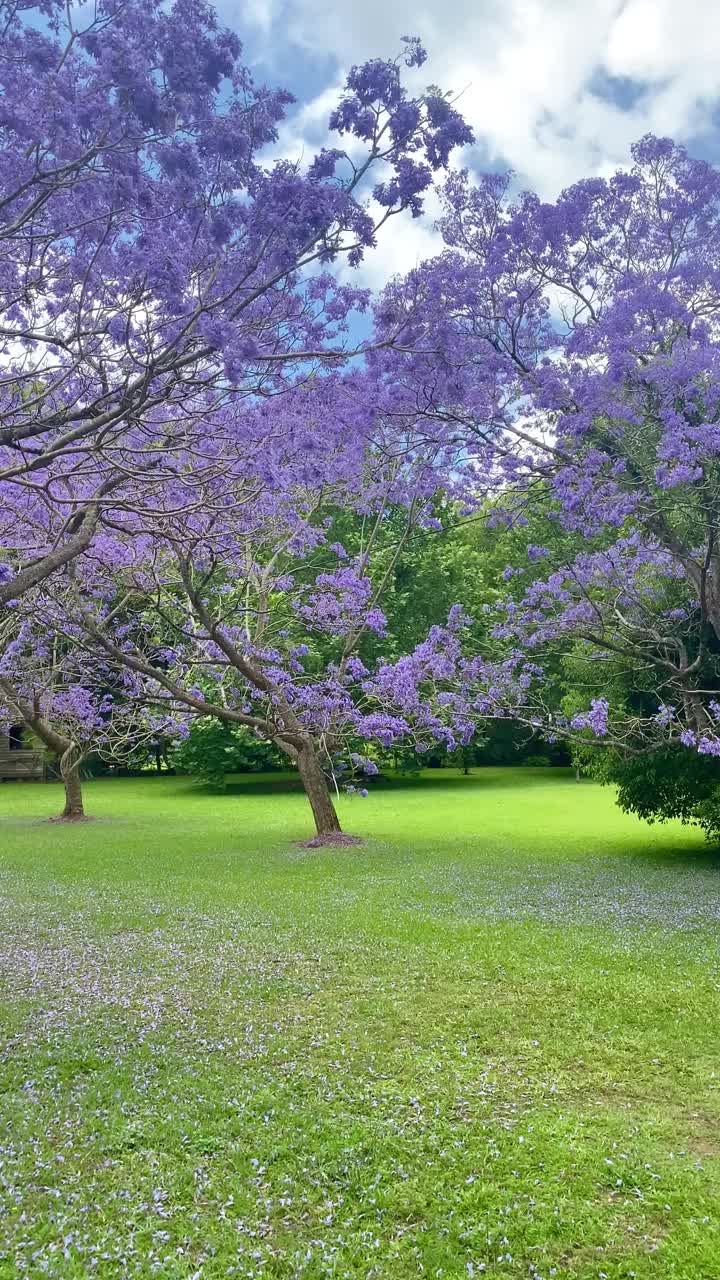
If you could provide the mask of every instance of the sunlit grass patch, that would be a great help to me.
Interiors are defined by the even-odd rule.
[[[720,1256],[717,1032],[717,859],[695,831],[646,827],[617,813],[610,794],[556,772],[523,770],[429,775],[421,785],[389,785],[366,800],[343,801],[343,824],[366,838],[363,846],[334,850],[298,849],[309,827],[303,796],[276,779],[250,779],[217,798],[180,779],[93,783],[88,805],[103,821],[70,831],[27,822],[58,805],[52,787],[10,786],[0,789],[3,934],[0,941],[5,1035],[0,1102],[0,1275],[222,1277],[577,1277],[710,1279]]]

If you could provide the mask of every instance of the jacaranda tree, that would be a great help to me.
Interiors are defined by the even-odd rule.
[[[85,818],[81,770],[84,759],[93,752],[116,764],[157,741],[159,734],[177,733],[184,724],[175,716],[170,720],[147,702],[141,683],[94,655],[84,643],[81,631],[68,620],[67,600],[59,611],[47,597],[34,590],[24,595],[21,605],[9,612],[0,627],[3,642],[0,657],[0,728],[6,730],[12,725],[20,725],[41,744],[55,763],[64,786],[65,802],[59,818],[73,822]]]
[[[328,781],[341,757],[361,766],[358,739],[390,745],[400,738],[445,739],[445,724],[419,705],[411,719],[390,715],[375,696],[360,651],[369,635],[381,645],[387,628],[381,602],[412,529],[431,518],[431,499],[437,485],[436,450],[417,437],[411,420],[402,434],[396,419],[388,425],[373,404],[373,379],[358,371],[300,383],[280,397],[238,411],[230,406],[213,416],[213,432],[186,449],[166,452],[149,499],[115,506],[113,519],[82,554],[43,587],[52,617],[62,612],[83,630],[83,646],[134,678],[133,696],[157,714],[209,717],[249,730],[278,749],[298,768],[321,838],[340,831]],[[353,514],[362,534],[348,550],[334,535],[340,513]],[[391,548],[379,534],[392,511],[398,536]]]
[[[434,173],[471,134],[447,97],[434,90],[414,99],[403,88],[401,70],[425,60],[417,40],[408,39],[401,58],[353,67],[330,122],[339,143],[303,165],[267,158],[291,95],[254,86],[236,35],[220,27],[213,7],[200,0],[102,2],[92,7],[49,0],[39,6],[3,3],[0,33],[0,262],[0,354],[3,365],[0,386],[0,605],[17,598],[84,550],[129,479],[154,478],[166,449],[230,399],[279,394],[288,380],[345,355],[347,313],[366,302],[366,293],[339,284],[328,268],[340,256],[357,265],[386,220],[405,208],[417,214]],[[369,215],[366,198],[372,190],[380,216]]]
[[[705,755],[720,755],[720,548],[718,541],[720,506],[720,172],[667,140],[647,137],[633,148],[633,167],[610,178],[581,181],[548,205],[532,194],[513,195],[510,175],[490,175],[476,182],[467,174],[454,174],[445,187],[444,254],[388,288],[377,313],[380,336],[404,321],[413,360],[402,365],[397,352],[382,356],[394,400],[426,417],[428,433],[465,441],[469,487],[490,483],[515,493],[518,519],[535,499],[551,507],[561,530],[578,535],[576,551],[557,564],[546,545],[533,546],[528,586],[500,609],[496,635],[529,679],[521,714],[542,719],[549,731],[590,734],[631,755],[672,746]],[[549,653],[578,644],[599,675],[584,708],[563,719],[562,709],[548,704],[544,664]],[[634,696],[609,701],[604,673],[612,660],[635,673]]]

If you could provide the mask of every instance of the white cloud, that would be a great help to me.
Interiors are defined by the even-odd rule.
[[[628,0],[610,30],[606,52],[606,65],[612,73],[648,81],[679,80],[694,96],[708,91],[718,96],[718,53],[720,49],[720,10],[713,0],[685,0],[681,5],[675,0]]]
[[[244,5],[242,15],[243,24],[248,24],[258,28],[264,33],[269,32],[277,15],[277,6],[274,0],[244,0]],[[223,15],[227,15],[227,10],[235,7],[222,4],[218,6],[223,10]]]
[[[265,17],[274,4],[275,38],[310,53],[335,57],[339,68],[369,56],[397,51],[403,33],[420,34],[430,51],[430,60],[418,75],[462,92],[462,106],[492,161],[511,164],[523,180],[548,195],[580,175],[615,167],[626,159],[630,142],[648,131],[669,131],[681,139],[705,128],[720,91],[720,6],[712,0],[561,0],[425,0],[421,4],[397,0],[253,0]],[[597,75],[632,79],[645,89],[625,111],[593,90]],[[224,13],[231,18],[230,0],[225,0]]]
[[[441,239],[434,229],[434,222],[439,213],[439,201],[435,193],[430,193],[425,202],[425,217],[414,218],[407,211],[392,217],[381,229],[376,247],[368,252],[360,270],[363,285],[378,290],[396,274],[404,275],[425,260],[434,256],[442,249]],[[371,201],[370,212],[378,215],[382,210]],[[353,271],[352,279],[357,275]],[[347,278],[352,278],[348,271]]]
[[[310,55],[335,61],[327,87],[291,115],[279,141],[283,155],[312,154],[324,139],[324,126],[348,65],[371,56],[390,56],[399,49],[402,34],[420,34],[431,57],[415,75],[420,86],[429,80],[461,93],[461,109],[475,130],[479,148],[463,162],[512,166],[520,183],[551,199],[564,186],[588,174],[607,174],[628,161],[630,143],[649,131],[683,140],[709,132],[720,97],[720,4],[715,0],[569,0],[359,0],[252,0],[251,9],[235,7],[238,0],[220,0],[225,19],[240,26],[252,21],[264,35],[264,48],[295,49],[298,67]],[[433,251],[435,243],[430,222],[407,218],[396,220],[387,230],[368,270],[374,281],[394,269],[402,271]],[[631,90],[624,100],[612,91],[613,84]]]
[[[272,154],[293,161],[309,161],[328,139],[328,119],[340,96],[344,77],[340,75],[334,82],[308,101],[299,105],[280,126],[277,144],[272,147]]]

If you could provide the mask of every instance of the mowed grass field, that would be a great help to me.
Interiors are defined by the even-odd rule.
[[[611,793],[559,771],[485,769],[466,779],[447,770],[340,802],[345,828],[367,838],[363,847],[310,850],[294,843],[312,834],[304,798],[284,779],[249,778],[216,797],[181,779],[94,782],[86,788],[92,824],[62,827],[41,821],[61,806],[58,786],[0,786],[2,1057],[0,1072],[0,1276],[220,1278],[495,1277],[720,1280],[720,859],[692,829],[646,826],[616,811]]]

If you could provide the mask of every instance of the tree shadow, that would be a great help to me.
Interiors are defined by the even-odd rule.
[[[377,777],[370,777],[355,785],[367,786],[371,793],[414,791],[465,791],[487,786],[493,789],[517,790],[521,782],[523,787],[547,786],[574,781],[572,770],[562,768],[526,767],[519,778],[517,769],[500,766],[476,766],[468,776],[455,769],[427,769],[418,774],[384,773]],[[299,775],[289,772],[232,775],[228,777],[224,788],[220,789],[190,778],[174,778],[178,792],[222,796],[262,796],[303,791]],[[344,785],[337,779],[341,794]]]
[[[608,841],[603,853],[607,857],[633,861],[657,868],[684,867],[691,870],[720,873],[720,846],[704,841],[700,829],[689,827],[688,831],[696,833],[697,843],[677,844],[656,843],[653,838],[653,827],[648,824],[645,830],[634,836]]]
[[[372,794],[406,796],[458,795],[484,791],[498,795],[498,803],[507,804],[510,792],[563,789],[568,793],[570,803],[576,794],[580,802],[585,785],[595,789],[595,782],[582,780],[577,785],[571,768],[490,766],[475,766],[468,777],[457,769],[428,769],[419,774],[384,774],[365,783]],[[587,830],[578,833],[577,848],[570,854],[566,845],[559,857],[562,862],[615,861],[637,869],[643,866],[670,871],[673,867],[709,873],[720,873],[720,846],[706,843],[699,829],[688,827],[686,841],[682,837],[669,839],[664,824],[647,824],[638,819],[635,827],[622,832],[600,833],[587,841]],[[216,802],[287,795],[303,796],[302,784],[297,773],[277,772],[230,776],[223,791],[188,777],[160,775],[153,778],[157,786],[172,783],[173,794],[179,798],[192,795],[213,797]],[[445,833],[446,848],[466,845],[474,833],[465,823]],[[438,841],[435,833],[425,838],[421,830],[412,836],[415,847]],[[387,831],[376,829],[370,839],[392,838],[393,831],[390,825]],[[546,852],[553,837],[551,832],[547,840],[537,833]],[[478,842],[482,841],[482,833],[477,831]]]

